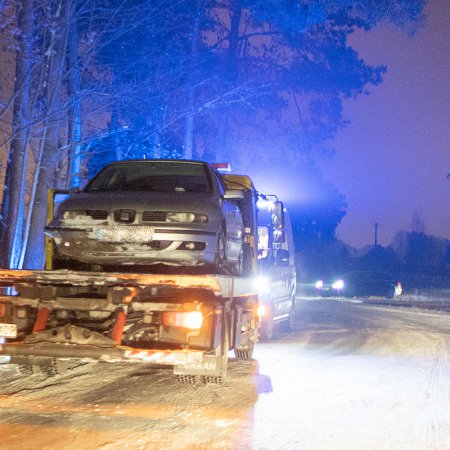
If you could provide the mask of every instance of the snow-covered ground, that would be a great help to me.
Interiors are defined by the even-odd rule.
[[[258,360],[260,373],[270,376],[272,393],[260,395],[254,410],[253,448],[258,449],[439,449],[450,448],[450,404],[449,400],[450,368],[448,351],[450,340],[450,316],[413,310],[378,308],[332,301],[308,303],[303,314],[299,315],[298,336],[294,344],[288,336],[268,345],[260,344],[255,356]]]
[[[231,361],[229,381],[223,386],[190,386],[176,383],[169,369],[140,366],[86,365],[75,368],[65,377],[46,379],[39,374],[25,378],[10,367],[0,365],[0,449],[246,449],[450,449],[449,349],[450,339],[450,315],[409,309],[400,309],[329,300],[299,301],[294,333],[276,336],[272,342],[258,344],[254,361]]]

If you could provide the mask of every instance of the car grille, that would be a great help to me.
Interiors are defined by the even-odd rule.
[[[166,212],[160,211],[145,211],[142,216],[142,221],[149,222],[165,222],[166,220]]]
[[[86,215],[91,217],[92,219],[99,220],[106,220],[108,215],[107,211],[99,210],[87,210],[86,213]]]

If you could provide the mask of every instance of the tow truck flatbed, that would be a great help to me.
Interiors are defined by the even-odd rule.
[[[178,288],[194,288],[211,290],[215,295],[226,297],[248,296],[257,294],[257,285],[254,279],[246,277],[233,277],[225,275],[190,275],[126,273],[106,272],[88,272],[65,270],[16,270],[0,269],[0,287],[8,287],[18,284],[26,284],[64,286],[98,286],[109,287],[120,286],[129,287],[166,286]]]
[[[196,377],[200,376],[224,378],[227,370],[226,356],[232,348],[238,356],[250,356],[258,335],[257,302],[257,287],[253,278],[222,275],[185,275],[99,272],[84,272],[65,270],[0,270],[0,288],[14,287],[14,295],[0,295],[0,355],[9,355],[15,362],[39,365],[44,361],[66,361],[71,359],[112,362],[140,362],[173,365],[175,373],[181,376]],[[200,326],[177,322],[192,314],[201,313]]]

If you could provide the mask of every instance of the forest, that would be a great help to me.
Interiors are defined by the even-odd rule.
[[[348,36],[358,30],[368,30],[386,21],[411,34],[420,25],[426,0],[225,0],[0,0],[0,182],[2,186],[0,217],[0,266],[14,268],[42,268],[44,257],[44,233],[48,189],[82,187],[88,178],[110,161],[135,158],[181,158],[231,162],[239,171],[254,166],[270,175],[273,167],[284,167],[305,183],[305,192],[316,192],[301,204],[302,215],[300,227],[307,233],[331,235],[345,214],[345,196],[324,181],[315,161],[316,152],[329,152],[329,140],[347,123],[342,108],[342,100],[363,95],[382,82],[386,67],[368,65],[348,43]]]

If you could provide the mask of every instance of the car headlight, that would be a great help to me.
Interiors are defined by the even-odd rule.
[[[168,212],[166,215],[166,222],[189,223],[204,223],[208,222],[208,217],[204,214],[184,212]]]
[[[86,212],[85,211],[69,210],[65,210],[62,215],[63,219],[75,219],[79,217],[83,217],[86,216]]]
[[[332,288],[336,290],[342,290],[344,287],[344,281],[342,280],[337,280],[332,284]]]
[[[322,289],[324,285],[323,280],[318,280],[315,284],[316,289]]]

